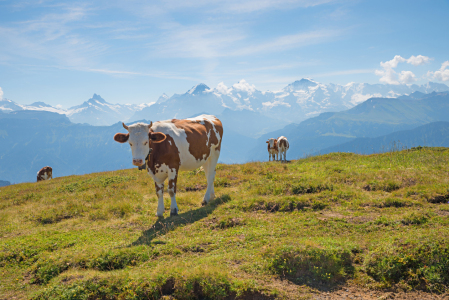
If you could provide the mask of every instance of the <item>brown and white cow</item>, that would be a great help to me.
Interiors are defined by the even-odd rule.
[[[286,162],[286,153],[289,148],[289,143],[286,137],[282,136],[277,139],[277,145],[279,153],[280,158],[279,158],[282,162],[282,155],[284,155],[284,157],[283,161]]]
[[[118,133],[114,136],[114,140],[121,143],[129,142],[132,151],[133,165],[140,166],[146,163],[148,173],[154,179],[158,201],[157,216],[162,217],[165,209],[163,198],[164,181],[168,178],[168,192],[171,198],[170,215],[177,215],[179,210],[176,201],[177,178],[179,170],[193,170],[203,166],[207,180],[207,189],[202,203],[206,204],[215,197],[214,188],[215,169],[220,153],[223,130],[221,121],[212,115],[202,115],[197,117],[181,120],[175,119],[157,122],[149,124],[139,123],[127,126],[123,122],[123,126],[129,133]]]
[[[275,160],[278,160],[278,155],[279,151],[278,150],[277,139],[271,138],[265,143],[268,143],[268,150],[269,156],[269,160],[270,162],[272,157],[273,161]]]
[[[48,166],[45,166],[47,167],[43,167],[40,171],[37,172],[37,182],[47,180],[52,179],[52,168]]]

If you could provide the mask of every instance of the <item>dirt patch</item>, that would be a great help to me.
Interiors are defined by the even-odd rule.
[[[186,187],[185,190],[187,192],[198,191],[206,189],[206,185],[204,185],[196,184],[198,185]]]
[[[445,195],[442,195],[436,196],[432,198],[429,198],[427,201],[431,203],[445,203],[449,202],[449,194]]]
[[[449,211],[448,211],[438,210],[440,211],[436,211],[436,212],[439,216],[448,217],[449,215]]]

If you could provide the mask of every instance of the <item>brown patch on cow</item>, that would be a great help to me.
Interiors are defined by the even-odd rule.
[[[147,165],[150,170],[156,175],[156,169],[163,164],[167,165],[170,169],[174,169],[177,173],[179,168],[180,162],[179,151],[172,137],[168,133],[165,139],[161,142],[154,142],[150,140],[149,146],[153,149],[149,157]]]
[[[178,174],[176,172],[176,175],[174,179],[170,179],[168,183],[168,187],[170,191],[171,189],[176,195],[177,179]]]
[[[159,185],[158,183],[154,182],[155,184],[156,193],[157,193],[162,190],[163,190],[164,186],[164,184]]]
[[[52,168],[48,166],[44,167],[38,172],[37,177],[37,181],[44,181],[45,179],[45,175],[47,175],[47,179],[53,178],[52,177]]]
[[[186,133],[187,142],[189,143],[189,152],[194,156],[196,160],[201,160],[206,159],[209,157],[212,145],[217,145],[216,149],[219,150],[221,149],[221,140],[223,133],[222,123],[217,119],[214,120],[212,124],[209,120],[199,120],[197,121],[172,119],[172,123],[178,128],[183,129]],[[214,130],[214,125],[216,130],[220,136],[220,142]],[[200,123],[203,121],[204,125]]]
[[[129,133],[125,134],[123,133],[116,133],[114,136],[114,140],[120,143],[124,143],[128,141],[129,137]]]
[[[283,138],[282,140],[280,140],[278,147],[281,148],[286,148],[287,146],[286,142]]]

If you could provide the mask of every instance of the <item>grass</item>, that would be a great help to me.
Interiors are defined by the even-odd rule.
[[[216,199],[202,208],[201,201],[207,185],[203,171],[182,172],[178,178],[178,216],[169,217],[170,200],[167,193],[165,200],[166,211],[164,220],[155,216],[157,201],[152,180],[148,175],[135,169],[65,177],[37,183],[26,183],[0,188],[0,298],[35,299],[170,299],[241,299],[303,299],[319,293],[337,290],[349,285],[372,290],[420,290],[433,293],[449,292],[449,148],[422,148],[411,150],[365,156],[345,153],[337,153],[298,160],[287,164],[272,162],[217,166]]]

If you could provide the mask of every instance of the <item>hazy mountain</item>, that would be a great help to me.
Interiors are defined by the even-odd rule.
[[[130,148],[128,144],[119,144],[112,139],[116,132],[127,132],[122,126],[121,121],[110,126],[94,126],[86,124],[73,124],[66,115],[43,111],[32,111],[22,110],[9,113],[0,113],[0,179],[16,183],[36,180],[36,174],[43,166],[52,166],[54,177],[65,176],[75,174],[81,174],[134,167],[131,162],[132,157]],[[240,134],[225,126],[221,155],[219,161],[227,163],[235,163],[244,162],[248,151],[254,147],[255,139]],[[148,123],[150,121],[140,120]]]
[[[290,143],[290,149],[287,155],[292,159],[312,154],[326,148],[348,142],[358,137],[378,137],[398,131],[412,129],[424,124],[440,121],[449,121],[449,92],[444,93],[435,93],[427,94],[417,99],[413,97],[393,98],[372,98],[348,110],[334,113],[324,113],[318,116],[304,121],[299,124],[291,124],[282,129],[264,135],[257,140],[257,145],[246,159],[251,160],[264,160],[268,158],[265,147],[265,141],[269,138],[283,135],[287,137]]]
[[[9,181],[6,181],[0,180],[0,187],[7,186],[11,184]]]
[[[378,153],[395,150],[409,149],[413,147],[421,146],[438,147],[449,147],[449,122],[435,122],[426,124],[410,130],[400,131],[379,137],[375,138],[357,138],[349,142],[323,149],[315,154],[324,154],[334,152],[351,152],[361,154],[367,154]]]

